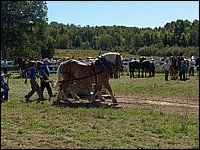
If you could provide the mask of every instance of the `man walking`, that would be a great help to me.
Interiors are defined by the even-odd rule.
[[[40,75],[42,76],[41,79],[41,88],[42,94],[45,88],[46,88],[48,92],[49,98],[50,101],[50,98],[54,96],[52,92],[52,90],[50,86],[49,81],[48,83],[50,73],[48,65],[50,61],[48,60],[50,59],[46,58],[43,60],[43,63],[40,67]]]
[[[36,77],[42,77],[38,74],[37,73],[36,69],[37,65],[35,62],[33,62],[29,70],[29,74],[31,87],[31,91],[25,96],[27,102],[29,100],[32,95],[33,95],[36,91],[39,97],[38,100],[44,100],[41,90],[42,89],[38,86],[40,85],[38,84],[36,79],[38,78]]]

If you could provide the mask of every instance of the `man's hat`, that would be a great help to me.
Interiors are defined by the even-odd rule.
[[[50,62],[48,58],[44,58],[43,61],[44,62],[48,62],[49,63]]]

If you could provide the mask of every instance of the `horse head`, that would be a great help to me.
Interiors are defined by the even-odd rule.
[[[112,52],[108,52],[110,53],[106,53],[101,56],[111,65],[111,66],[113,70],[116,70],[123,71],[123,58],[121,54]]]
[[[145,56],[141,56],[139,59],[140,63],[142,63],[145,59],[146,61],[146,57]]]

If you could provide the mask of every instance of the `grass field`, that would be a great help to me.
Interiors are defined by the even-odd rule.
[[[121,94],[127,95],[131,95],[148,96],[152,96],[169,97],[174,98],[172,97],[177,97],[190,100],[194,100],[199,101],[199,79],[197,76],[191,77],[191,80],[184,81],[176,80],[164,81],[164,74],[156,74],[156,77],[148,78],[130,78],[126,76],[122,76],[122,78],[116,81],[115,80],[111,80],[110,82],[113,88],[113,91],[116,91],[118,94],[123,95]]]
[[[110,107],[107,105],[90,105],[90,107],[86,107],[86,105],[80,105],[80,107],[71,107],[64,105],[60,105],[56,102],[56,98],[49,101],[38,102],[33,100],[37,98],[37,94],[34,94],[32,98],[32,102],[24,103],[24,97],[30,89],[30,84],[24,84],[24,79],[11,78],[9,82],[11,90],[9,92],[9,101],[5,102],[1,104],[1,148],[152,148],[161,149],[176,148],[174,149],[185,148],[199,148],[199,119],[186,116],[182,116],[177,114],[169,114],[146,109],[133,107],[129,108],[124,108]],[[153,78],[137,78],[131,79],[127,76],[123,76],[118,79],[111,79],[110,82],[115,95],[123,95],[144,97],[147,96],[156,96],[162,98],[166,97],[177,99],[175,98],[191,101],[199,101],[199,78],[195,76],[186,81],[172,81],[164,82],[164,74],[158,74]],[[52,74],[51,79],[56,80],[56,75]],[[47,96],[47,92],[45,90],[45,96]]]
[[[108,52],[110,51],[94,50],[77,50],[61,49],[55,49],[55,53],[54,58],[62,58],[66,57],[78,59],[80,58],[84,58],[91,57],[95,58],[99,56],[99,54],[103,54],[107,52]],[[140,57],[137,55],[132,55],[126,52],[123,52],[122,54],[123,58],[135,57],[138,58]]]

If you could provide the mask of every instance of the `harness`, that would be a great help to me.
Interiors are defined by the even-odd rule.
[[[111,66],[104,57],[100,56],[97,61],[99,61],[99,62],[102,66],[104,70],[109,70],[113,71],[112,67]]]
[[[68,82],[69,84],[73,84],[75,82],[79,81],[81,84],[81,81],[80,80],[88,78],[94,76],[95,78],[95,83],[97,83],[97,75],[103,72],[108,71],[113,72],[113,70],[111,66],[106,60],[105,58],[100,56],[96,61],[96,65],[97,64],[99,63],[102,67],[103,70],[96,72],[95,67],[93,65],[91,66],[93,70],[93,74],[79,78],[75,77],[72,73],[71,75],[71,64],[69,67],[69,72],[62,72],[60,73],[65,73],[69,75],[69,80],[66,80],[58,81],[58,83]]]

